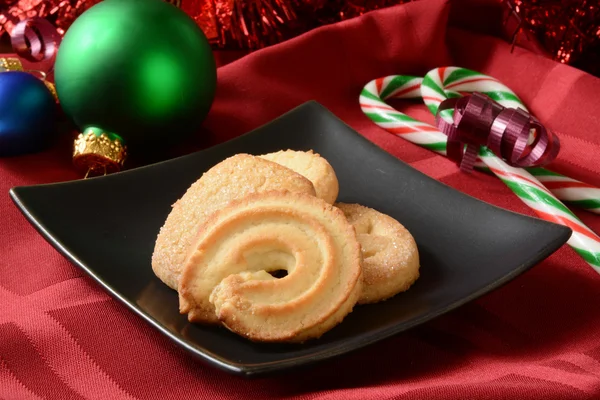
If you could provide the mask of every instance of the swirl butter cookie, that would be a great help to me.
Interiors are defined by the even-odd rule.
[[[363,264],[363,289],[358,304],[374,303],[385,300],[399,293],[407,290],[419,277],[419,256],[416,244],[411,234],[397,221],[391,217],[375,210],[361,205],[339,203],[335,206],[342,210],[348,220],[355,228],[358,240],[362,248]]]
[[[287,150],[258,156],[264,159],[274,162],[291,169],[309,179],[314,185],[317,197],[322,199],[331,204],[333,204],[337,198],[339,190],[339,184],[334,170],[327,160],[311,150],[307,152],[299,151]]]
[[[215,323],[220,321],[230,330],[253,341],[282,342],[299,342],[318,337],[339,323],[352,309],[361,293],[362,279],[360,248],[353,228],[340,210],[314,196],[287,192],[267,192],[252,194],[227,206],[214,214],[200,230],[191,248],[190,255],[183,270],[179,287],[180,313],[187,313],[189,322]],[[268,272],[284,269],[288,275],[278,279]]]
[[[314,187],[308,179],[297,173],[276,163],[246,154],[238,154],[227,159],[216,165],[208,171],[186,191],[182,198],[175,203],[157,238],[152,259],[152,267],[155,274],[166,284],[173,289],[177,289],[180,273],[187,255],[189,245],[200,227],[213,212],[222,208],[230,202],[255,192],[274,190],[287,190],[291,192],[315,195]]]

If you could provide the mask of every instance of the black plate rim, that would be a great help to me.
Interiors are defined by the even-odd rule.
[[[285,371],[310,364],[324,358],[329,359],[361,349],[372,344],[383,340],[440,316],[501,287],[532,267],[536,264],[536,259],[545,259],[560,247],[570,236],[572,232],[569,228],[533,217],[507,210],[481,200],[462,192],[463,195],[507,213],[515,214],[522,218],[526,218],[551,225],[563,231],[555,240],[549,243],[537,254],[521,264],[505,276],[435,312],[427,314],[408,323],[391,327],[372,334],[359,342],[348,342],[308,355],[290,359],[256,364],[242,364],[227,360],[205,349],[201,351],[175,336],[157,321],[130,302],[110,285],[105,282],[68,250],[36,217],[25,205],[18,194],[32,188],[70,184],[84,182],[80,180],[61,182],[26,186],[18,186],[10,189],[9,193],[12,200],[28,221],[40,234],[49,243],[65,257],[103,287],[108,293],[176,344],[197,357],[229,373],[246,377],[256,377],[280,371]],[[316,101],[309,101],[246,133],[230,140],[190,154],[129,170],[112,175],[90,178],[85,181],[89,182],[99,179],[113,179],[118,176],[128,176],[149,168],[154,168],[167,163],[172,163],[185,158],[195,156],[209,150],[213,150],[249,136],[259,134],[263,127],[293,112],[305,107],[317,107],[337,117]],[[342,121],[337,119],[349,127],[349,131],[361,138],[365,143],[378,149],[385,156],[392,158],[397,162],[401,161],[361,135]],[[438,185],[454,191],[455,189],[424,174],[408,164],[405,164]]]

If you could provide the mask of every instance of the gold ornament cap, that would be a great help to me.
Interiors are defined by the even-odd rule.
[[[23,67],[21,61],[17,58],[10,57],[6,58],[0,58],[0,72],[17,71],[23,71]]]
[[[122,168],[127,155],[127,149],[122,140],[118,135],[110,133],[94,127],[88,128],[76,138],[74,142],[73,161],[76,168],[86,174],[86,177],[90,175],[105,175],[110,173],[119,172]]]
[[[18,58],[9,57],[7,58],[0,58],[0,72],[20,71],[21,72],[37,73],[41,75],[39,78],[41,79],[51,93],[57,103],[58,101],[58,96],[54,84],[46,80],[46,73],[39,71],[25,71],[21,62]]]

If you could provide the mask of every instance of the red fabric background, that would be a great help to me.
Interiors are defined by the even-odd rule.
[[[72,169],[67,139],[44,153],[0,161],[0,210],[2,231],[0,243],[0,399],[142,398],[259,399],[600,399],[600,277],[566,246],[542,263],[504,287],[445,316],[363,350],[301,372],[255,381],[229,376],[188,356],[111,298],[50,247],[23,218],[8,198],[9,187],[74,179],[78,177]],[[283,44],[253,54],[220,69],[218,95],[203,133],[186,145],[187,151],[231,138],[264,123],[307,100],[316,99],[378,145],[427,174],[477,198],[529,215],[533,214],[494,177],[481,174],[464,175],[448,160],[394,137],[369,122],[358,106],[358,93],[368,80],[390,74],[421,74],[441,65],[461,65],[495,76],[514,89],[543,123],[560,134],[563,149],[553,168],[600,186],[600,165],[597,161],[600,142],[598,103],[600,80],[521,49],[510,52],[510,45],[489,35],[498,32],[500,16],[497,4],[482,2],[423,0],[317,30]],[[402,102],[405,111],[431,123],[432,119],[423,106]],[[600,233],[600,216],[579,212],[584,221]]]

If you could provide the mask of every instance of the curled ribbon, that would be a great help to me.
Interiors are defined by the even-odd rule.
[[[14,28],[11,35],[11,43],[14,50],[19,56],[31,62],[40,63],[39,69],[45,72],[49,72],[53,67],[53,62],[61,40],[61,36],[50,22],[42,18],[34,17],[19,22]]]
[[[485,145],[496,155],[513,167],[529,167],[546,165],[556,158],[560,148],[560,143],[558,137],[548,130],[533,116],[521,109],[506,108],[481,93],[474,92],[469,96],[447,99],[441,103],[436,116],[436,124],[440,130],[448,136],[447,149],[447,156],[456,161],[462,171],[471,171],[478,155],[479,146]],[[453,123],[446,122],[441,116],[441,112],[454,107],[454,114]],[[533,129],[535,134],[530,135]]]

